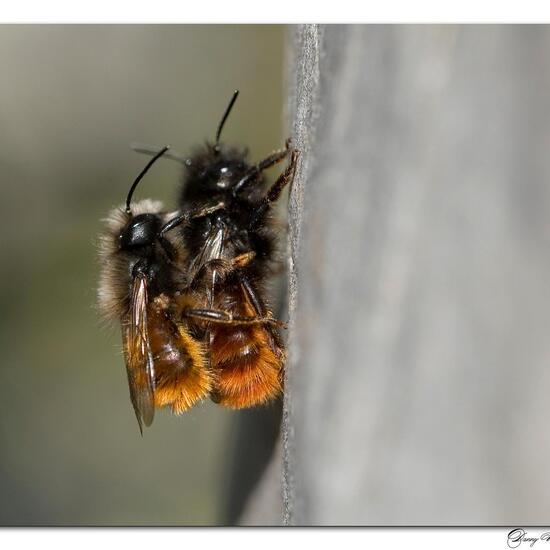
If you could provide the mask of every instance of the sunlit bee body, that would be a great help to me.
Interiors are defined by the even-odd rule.
[[[178,229],[189,255],[187,276],[189,281],[189,288],[200,307],[188,308],[183,315],[205,329],[205,337],[213,380],[212,399],[222,405],[234,408],[245,408],[265,403],[277,397],[282,389],[285,351],[274,320],[266,298],[264,283],[272,272],[276,245],[276,236],[270,212],[273,204],[279,197],[283,189],[294,177],[298,153],[290,148],[289,141],[285,150],[277,151],[257,165],[249,165],[244,151],[223,146],[218,142],[221,130],[237,96],[236,92],[226,111],[218,129],[215,143],[206,145],[185,161],[185,170],[179,205],[183,217],[189,212],[212,209],[208,215],[190,219]],[[263,171],[283,160],[290,155],[289,165],[267,192],[263,191]]]
[[[221,284],[223,289],[214,291],[214,300],[206,302],[205,306],[212,304],[211,309],[224,312],[233,319],[237,319],[234,324],[210,323],[209,344],[211,367],[215,375],[212,397],[218,404],[238,409],[262,404],[276,397],[281,392],[285,357],[284,349],[275,325],[266,322],[245,324],[239,324],[238,319],[270,317],[271,313],[264,304],[260,309],[255,307],[242,287],[241,278],[246,276],[240,271],[231,275]],[[257,296],[259,287],[257,284],[252,287]]]
[[[161,203],[145,200],[130,206],[131,196],[138,182],[152,164],[167,149],[163,149],[147,166],[138,177],[130,190],[125,207],[114,210],[107,219],[107,228],[100,240],[100,259],[102,269],[98,294],[100,309],[106,318],[121,321],[123,346],[131,399],[140,428],[151,425],[156,407],[170,406],[173,412],[181,413],[208,395],[212,387],[212,378],[208,369],[204,343],[193,336],[189,326],[172,316],[173,295],[186,286],[186,256],[182,241],[176,233],[163,231],[173,216],[163,212]]]

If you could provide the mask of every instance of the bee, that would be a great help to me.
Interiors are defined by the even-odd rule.
[[[267,300],[264,283],[273,270],[275,262],[276,236],[271,210],[285,188],[294,178],[299,155],[288,139],[284,149],[275,152],[254,166],[248,162],[246,150],[223,145],[220,141],[221,132],[239,93],[235,91],[218,126],[214,144],[208,142],[184,162],[184,171],[178,207],[180,214],[169,223],[170,229],[177,227],[188,256],[186,297],[192,296],[193,307],[183,306],[178,315],[203,330],[212,378],[211,398],[220,405],[237,409],[263,404],[277,397],[282,391],[285,350],[277,328],[283,324],[274,319]],[[264,171],[288,158],[289,164],[274,183],[264,192]],[[208,212],[199,217],[191,215],[195,211]]]
[[[128,193],[125,206],[112,211],[106,221],[107,227],[100,239],[99,251],[101,270],[98,297],[100,311],[109,320],[119,320],[121,324],[124,355],[131,399],[141,433],[144,425],[151,426],[156,407],[170,406],[174,413],[181,413],[209,394],[213,384],[208,365],[205,346],[182,320],[174,316],[172,308],[176,291],[180,302],[186,297],[182,290],[186,285],[186,259],[185,248],[175,232],[170,232],[173,222],[171,214],[165,212],[160,202],[145,200],[132,204],[132,196],[138,184],[150,168],[169,148],[165,146],[145,167],[134,181]],[[207,208],[199,212],[187,212],[188,217],[209,214],[211,210]],[[194,305],[189,296],[186,305]]]
[[[237,409],[263,404],[277,397],[282,391],[285,350],[277,328],[285,325],[274,318],[268,304],[264,284],[275,263],[276,233],[270,209],[294,177],[299,156],[287,140],[286,146],[255,165],[248,163],[246,151],[220,144],[221,131],[239,94],[236,90],[219,124],[214,143],[207,143],[187,160],[173,154],[165,155],[183,161],[185,170],[177,213],[167,213],[160,202],[147,200],[132,204],[133,194],[138,184],[154,163],[168,151],[168,146],[156,153],[132,184],[124,207],[113,210],[107,220],[107,228],[100,240],[100,259],[102,266],[98,296],[100,309],[107,319],[120,321],[130,395],[140,430],[152,424],[156,408],[169,406],[177,415],[208,396],[221,405]],[[273,185],[263,193],[263,172],[289,156],[289,164]]]

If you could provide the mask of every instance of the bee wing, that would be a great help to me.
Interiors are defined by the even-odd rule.
[[[226,236],[226,232],[225,228],[213,227],[206,238],[203,246],[191,263],[189,271],[189,279],[193,280],[204,266],[208,263],[213,260],[223,259],[225,255],[224,252],[224,243]],[[215,268],[211,274],[212,279],[208,283],[206,291],[208,300],[207,303],[212,307],[213,301],[213,293],[217,277]]]
[[[131,399],[141,432],[143,432],[143,425],[151,426],[154,416],[154,373],[153,358],[150,347],[147,329],[147,287],[145,278],[139,276],[134,279],[128,316],[123,325],[123,337],[126,365]]]
[[[194,277],[202,267],[210,261],[216,259],[222,259],[224,250],[224,240],[226,236],[226,230],[223,228],[213,227],[206,237],[203,246],[191,263],[190,268],[190,280]]]

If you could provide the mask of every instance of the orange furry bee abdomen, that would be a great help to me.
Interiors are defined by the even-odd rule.
[[[172,412],[179,414],[189,409],[208,394],[212,384],[202,344],[194,339],[183,325],[177,325],[166,315],[164,311],[155,307],[150,307],[148,314],[148,331],[149,343],[153,359],[155,384],[154,399],[155,407],[171,406]]]
[[[271,326],[266,324],[225,325],[213,324],[210,329],[210,361],[214,379],[213,400],[224,406],[237,409],[263,404],[277,397],[282,392],[282,380],[284,360],[284,352]],[[224,309],[235,316],[252,317],[258,314],[247,301],[242,292],[231,301],[234,307]],[[227,303],[229,297],[225,294],[223,302]]]

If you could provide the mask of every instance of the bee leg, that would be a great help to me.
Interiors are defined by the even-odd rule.
[[[296,171],[297,161],[299,157],[299,152],[296,150],[292,150],[291,159],[289,165],[267,192],[267,193],[254,210],[254,214],[251,220],[250,220],[248,229],[253,230],[262,219],[266,212],[270,207],[271,203],[275,202],[279,197],[284,187],[292,181]]]
[[[159,233],[159,238],[163,237],[165,233],[184,223],[186,223],[191,219],[203,217],[211,214],[225,207],[225,202],[220,202],[212,206],[189,211],[182,214],[173,218],[166,223],[161,229]]]
[[[250,263],[255,257],[255,251],[248,251],[250,252],[243,253],[229,260],[230,263],[233,268],[240,268],[244,267]]]
[[[233,196],[236,196],[239,192],[242,189],[257,177],[262,172],[280,162],[288,155],[290,146],[290,138],[285,145],[285,149],[280,150],[275,152],[263,160],[253,167],[233,186],[232,191]]]
[[[198,218],[206,216],[211,214],[225,207],[225,202],[221,201],[216,204],[212,206],[200,208],[195,210],[192,210],[186,213],[190,220],[191,219]]]
[[[159,234],[158,239],[160,244],[168,259],[171,263],[173,263],[176,255],[174,247],[164,236]]]
[[[265,307],[262,302],[260,298],[248,279],[244,274],[240,273],[238,275],[239,281],[247,299],[256,312],[258,316],[264,317],[266,314]]]
[[[285,324],[269,316],[236,316],[224,311],[211,309],[186,309],[183,313],[184,316],[218,324],[231,325],[249,325],[270,323],[279,326],[283,326]]]
[[[243,253],[229,260],[223,259],[213,259],[206,262],[198,271],[191,282],[191,286],[199,285],[203,283],[205,277],[211,277],[211,274],[215,271],[222,281],[227,275],[249,264],[255,258],[255,252],[249,251],[250,252]]]
[[[266,317],[266,307],[258,294],[246,276],[241,272],[239,272],[238,277],[242,288],[249,303],[254,309],[257,314],[262,317]],[[279,350],[283,349],[283,345],[280,334],[274,330],[269,330],[270,333],[274,341],[276,346]],[[276,325],[285,329],[287,328],[287,324],[279,321]]]

